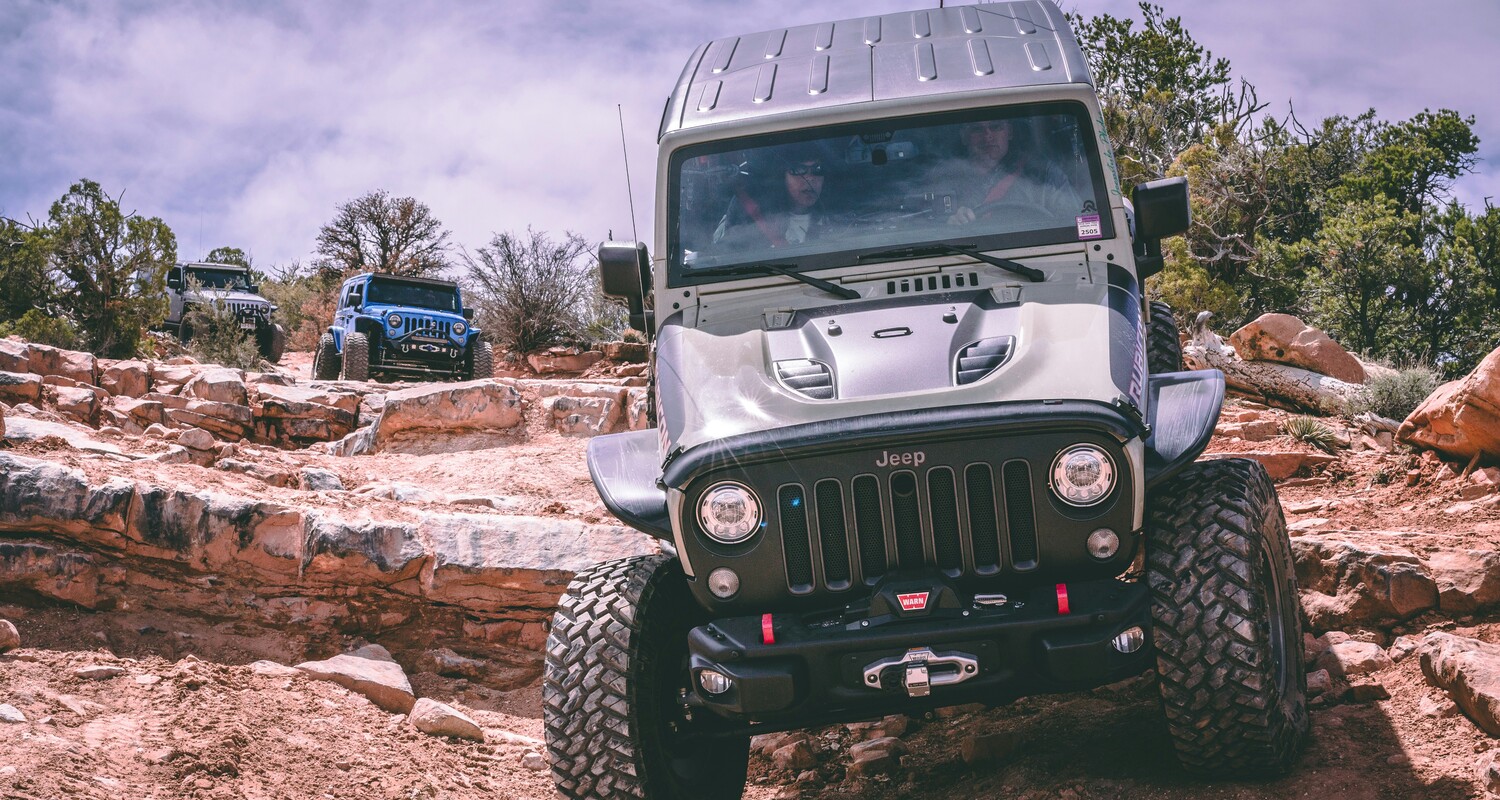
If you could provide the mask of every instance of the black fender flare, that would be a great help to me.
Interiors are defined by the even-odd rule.
[[[1200,370],[1151,375],[1148,379],[1148,400],[1150,432],[1145,442],[1145,485],[1148,490],[1173,476],[1195,460],[1206,448],[1214,432],[1225,395],[1224,375],[1219,370]]]
[[[665,490],[659,483],[662,472],[658,448],[658,429],[649,429],[597,436],[589,440],[587,448],[587,463],[591,478],[606,508],[626,524],[661,540],[672,543],[673,537]]]

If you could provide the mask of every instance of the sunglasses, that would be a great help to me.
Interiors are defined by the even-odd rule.
[[[825,168],[820,164],[816,165],[796,164],[787,167],[786,172],[788,175],[800,177],[809,175],[819,177],[825,176]]]

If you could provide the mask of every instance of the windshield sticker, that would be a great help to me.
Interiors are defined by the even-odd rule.
[[[1103,234],[1100,214],[1094,214],[1076,216],[1077,235],[1080,240],[1102,238]]]

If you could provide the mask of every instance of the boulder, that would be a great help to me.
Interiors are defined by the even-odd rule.
[[[523,397],[514,385],[494,380],[479,380],[453,384],[424,385],[389,393],[380,416],[375,425],[374,442],[377,449],[387,447],[394,441],[408,436],[480,431],[510,431],[522,422]]]
[[[1480,453],[1481,462],[1500,463],[1500,347],[1484,358],[1469,375],[1461,379],[1441,385],[1404,420],[1397,431],[1397,439],[1416,448],[1435,451],[1452,460],[1467,462]]]
[[[1262,315],[1230,335],[1229,342],[1242,359],[1249,361],[1258,360],[1286,364],[1329,376],[1348,383],[1363,384],[1366,379],[1366,373],[1360,361],[1319,329],[1308,326],[1294,316],[1274,313]]]
[[[379,707],[392,713],[410,713],[414,707],[415,699],[410,683],[402,669],[384,648],[377,645],[369,645],[351,653],[341,654],[325,660],[306,662],[296,665],[297,669],[316,679],[329,680],[367,697]]]
[[[15,625],[8,620],[0,619],[0,654],[20,646],[21,640]]]
[[[67,417],[85,424],[93,425],[97,419],[100,408],[99,398],[92,389],[80,387],[54,386],[48,390],[58,411]]]
[[[1408,619],[1438,607],[1438,588],[1426,563],[1413,552],[1399,547],[1321,538],[1315,534],[1291,538],[1298,584],[1302,591],[1302,605],[1312,630],[1335,630],[1364,626],[1380,626]]]
[[[1500,553],[1490,550],[1461,550],[1439,549],[1428,554],[1426,560],[1437,587],[1441,612],[1451,617],[1464,616],[1500,604]]]
[[[619,426],[622,416],[622,397],[625,392],[619,391],[620,397],[611,398],[591,397],[559,396],[545,398],[541,403],[551,417],[553,427],[565,435],[589,437],[612,432]]]
[[[418,663],[422,670],[449,677],[477,678],[485,672],[485,661],[464,657],[447,648],[440,648],[423,654]]]
[[[149,382],[154,392],[171,395],[175,395],[204,368],[189,359],[189,363],[177,364],[166,362],[152,363]]]
[[[143,395],[149,390],[150,376],[150,366],[145,362],[137,360],[123,360],[101,365],[100,386],[112,395],[135,398]]]
[[[1500,645],[1440,632],[1428,634],[1419,648],[1421,668],[1429,683],[1448,692],[1463,712],[1490,736],[1500,737]]]
[[[29,345],[29,372],[44,376],[63,376],[84,384],[97,384],[97,360],[93,354],[62,349],[34,343]]]
[[[13,724],[26,723],[27,719],[23,712],[9,704],[0,704],[0,722]]]
[[[643,343],[622,341],[605,343],[600,347],[606,359],[619,363],[639,363],[647,361],[649,354],[649,345]]]
[[[26,342],[8,338],[0,340],[0,371],[19,373],[30,373],[30,346]]]
[[[24,372],[0,371],[0,401],[13,405],[21,403],[40,404],[42,395],[42,381],[40,376]]]
[[[119,396],[113,402],[113,409],[118,412],[126,414],[131,420],[149,429],[152,425],[162,425],[166,420],[164,405],[158,401]]]
[[[796,739],[774,750],[770,755],[771,761],[775,768],[786,771],[796,772],[813,767],[817,764],[816,754],[810,742],[806,739]]]
[[[304,467],[300,473],[300,484],[302,489],[308,491],[345,491],[345,487],[338,475],[327,470],[311,467]]]
[[[868,775],[893,772],[900,766],[900,756],[907,754],[907,748],[901,740],[894,737],[882,737],[852,745],[849,750],[851,772],[858,775]]]
[[[582,372],[603,358],[605,353],[597,351],[581,351],[570,348],[554,347],[545,352],[531,354],[526,357],[528,363],[537,374],[548,374]]]
[[[408,722],[423,733],[480,741],[484,741],[484,733],[474,720],[448,705],[428,698],[416,699],[409,713]]]
[[[244,406],[248,404],[246,387],[242,374],[238,370],[216,367],[201,371],[183,387],[182,394],[205,401]]]
[[[324,388],[310,388],[291,385],[281,385],[265,383],[257,383],[255,387],[256,393],[261,402],[268,400],[280,400],[289,403],[305,403],[336,408],[351,414],[357,414],[360,406],[360,396],[354,393],[334,391]]]
[[[1317,658],[1316,667],[1335,676],[1350,677],[1369,674],[1391,667],[1393,663],[1380,645],[1371,642],[1355,641],[1345,641],[1330,646]]]
[[[216,442],[213,436],[207,431],[200,428],[192,428],[185,431],[178,437],[177,442],[183,446],[193,450],[210,451],[215,448]]]

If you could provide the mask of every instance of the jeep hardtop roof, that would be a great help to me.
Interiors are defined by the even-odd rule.
[[[699,47],[688,62],[664,112],[660,134],[735,120],[864,102],[1013,87],[1092,83],[1082,52],[1059,7],[1049,0],[1022,1],[928,9],[795,27],[715,40]]]
[[[380,273],[367,273],[354,277],[351,282],[365,278],[395,281],[446,289],[457,289],[459,285],[455,282],[437,279],[398,275],[389,273]]]
[[[214,262],[187,262],[185,263],[180,263],[176,266],[187,269],[200,268],[205,269],[224,270],[244,272],[250,272],[249,268],[241,265],[216,263]]]

